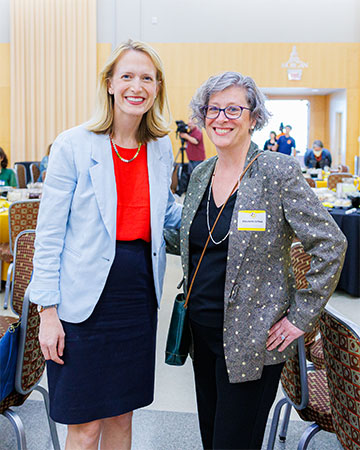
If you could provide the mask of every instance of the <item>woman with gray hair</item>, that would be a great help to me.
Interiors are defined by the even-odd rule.
[[[235,72],[226,72],[210,78],[199,89],[191,102],[193,117],[205,130],[216,148],[217,155],[201,164],[193,171],[184,203],[180,236],[185,285],[185,295],[191,288],[188,309],[193,339],[193,361],[201,436],[204,449],[260,449],[268,414],[275,397],[282,368],[286,359],[295,353],[295,339],[314,328],[317,317],[334,290],[340,275],[347,241],[328,213],[319,202],[306,182],[295,159],[273,152],[260,150],[251,138],[254,131],[263,128],[269,116],[264,97],[252,79]],[[297,291],[290,261],[290,248],[295,235],[300,239],[306,251],[311,257],[311,268],[307,274],[308,288]]]

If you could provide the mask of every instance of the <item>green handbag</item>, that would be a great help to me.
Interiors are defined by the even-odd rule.
[[[165,360],[166,364],[180,366],[184,364],[187,358],[191,341],[190,327],[188,321],[188,310],[185,306],[186,296],[182,293],[176,296],[173,308],[171,320],[169,328],[165,353]]]

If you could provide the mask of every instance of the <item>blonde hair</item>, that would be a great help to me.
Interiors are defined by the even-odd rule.
[[[112,134],[113,130],[114,112],[114,96],[108,93],[108,84],[113,74],[115,66],[123,53],[129,50],[139,51],[148,55],[154,64],[156,71],[156,79],[158,86],[158,92],[153,105],[144,115],[138,128],[136,137],[139,142],[145,143],[167,135],[170,131],[170,112],[166,90],[163,66],[159,56],[154,49],[147,44],[139,41],[129,40],[121,44],[114,50],[98,77],[98,82],[95,113],[89,121],[87,125],[87,129],[98,134]],[[164,118],[164,109],[166,111],[168,118]]]

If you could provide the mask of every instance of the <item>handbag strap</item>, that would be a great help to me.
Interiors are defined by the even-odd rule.
[[[261,154],[260,152],[252,159],[243,171],[240,176],[232,190],[222,206],[212,227],[205,244],[199,260],[192,279],[188,290],[184,305],[184,308],[187,308],[188,303],[191,292],[194,282],[196,276],[203,258],[211,236],[218,221],[229,199],[235,191],[247,171],[254,162]]]

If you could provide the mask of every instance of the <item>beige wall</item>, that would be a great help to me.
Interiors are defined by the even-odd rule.
[[[308,68],[303,69],[302,81],[288,81],[286,69],[282,68],[282,63],[288,61],[293,44],[289,43],[155,43],[151,44],[158,50],[164,62],[173,119],[186,118],[188,114],[188,104],[197,87],[211,75],[227,70],[236,70],[254,78],[258,86],[266,88],[279,87],[291,88],[296,87],[338,89],[347,89],[346,163],[353,169],[354,156],[359,154],[358,136],[360,135],[360,43],[301,43],[296,45],[300,58],[308,64]],[[330,137],[328,126],[329,118],[327,107],[329,103],[324,96],[295,97],[310,100],[310,131],[309,140],[320,139],[328,144]],[[213,154],[213,148],[208,146],[208,155]],[[172,134],[172,141],[177,148],[178,144]]]
[[[245,43],[210,44],[206,43],[153,43],[152,45],[158,50],[164,62],[171,108],[173,119],[187,119],[189,102],[197,87],[211,75],[224,70],[238,70],[253,77],[260,87],[301,87],[339,89],[347,89],[346,163],[353,169],[354,156],[359,154],[358,136],[360,135],[360,43],[306,43],[296,44],[300,58],[310,66],[303,70],[303,79],[299,82],[292,82],[287,80],[286,70],[280,65],[288,60],[292,46],[288,43]],[[0,44],[0,55],[2,63],[0,70],[0,98],[1,102],[0,145],[9,152],[10,146],[10,107],[9,44]],[[329,145],[330,136],[329,123],[329,96],[294,97],[310,100],[310,129],[309,140],[322,139],[325,145]],[[97,44],[97,58],[99,71],[111,52],[111,44]],[[208,156],[214,155],[214,149],[205,135],[205,142]],[[180,145],[173,132],[171,136],[175,154]]]

